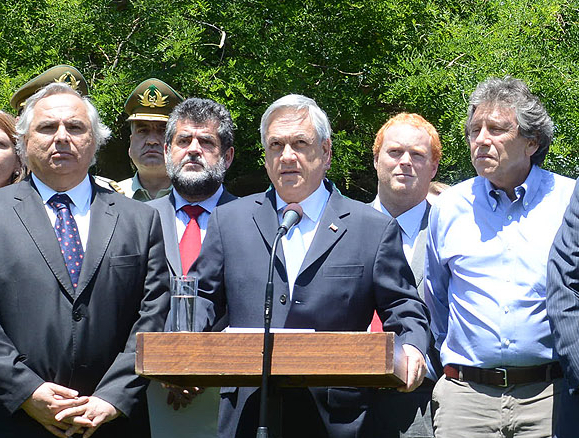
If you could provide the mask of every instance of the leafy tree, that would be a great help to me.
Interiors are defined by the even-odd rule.
[[[236,125],[236,158],[227,178],[233,193],[243,194],[262,189],[269,184],[263,170],[263,152],[259,140],[260,115],[273,100],[289,92],[312,96],[329,115],[334,131],[334,156],[330,176],[344,193],[367,201],[374,196],[376,181],[370,151],[376,131],[390,116],[401,111],[419,112],[432,122],[440,132],[445,150],[438,178],[451,184],[473,175],[462,127],[469,95],[478,82],[490,76],[509,75],[523,79],[541,97],[556,124],[556,138],[545,166],[573,177],[579,173],[577,147],[579,30],[579,9],[571,0],[446,0],[319,1],[225,0],[217,4],[202,0],[103,0],[58,2],[54,0],[5,0],[0,6],[0,34],[5,44],[0,45],[0,104],[6,111],[11,93],[31,77],[58,63],[69,63],[81,70],[89,82],[91,95],[104,121],[113,129],[115,140],[105,147],[99,158],[97,172],[120,180],[131,173],[127,154],[128,132],[123,111],[123,102],[137,84],[148,77],[159,77],[187,96],[211,97],[229,107]]]

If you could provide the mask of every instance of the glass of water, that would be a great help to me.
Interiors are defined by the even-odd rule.
[[[197,296],[197,278],[192,276],[171,276],[170,281],[171,298],[170,307],[170,331],[175,332],[191,332],[195,331],[195,316]]]

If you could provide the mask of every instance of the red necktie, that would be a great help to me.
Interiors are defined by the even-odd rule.
[[[179,244],[183,275],[187,275],[189,269],[198,256],[201,248],[201,234],[199,225],[197,220],[200,214],[206,210],[198,205],[185,205],[180,209],[188,215],[190,219]]]
[[[370,330],[372,332],[383,332],[383,325],[381,320],[376,312],[374,312],[373,318],[371,323]]]

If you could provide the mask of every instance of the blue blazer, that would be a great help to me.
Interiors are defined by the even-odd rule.
[[[279,245],[275,264],[272,327],[312,328],[318,331],[367,331],[375,308],[384,321],[384,330],[397,332],[402,343],[412,344],[425,354],[429,341],[427,309],[418,296],[411,270],[404,257],[398,223],[362,203],[345,198],[326,180],[326,188],[331,193],[314,238],[295,282],[292,299],[290,299],[283,251]],[[199,257],[192,268],[199,279],[199,293],[211,303],[199,328],[208,329],[228,308],[230,325],[234,327],[262,327],[264,295],[271,247],[278,227],[275,192],[268,190],[219,207],[211,215],[207,234]],[[309,388],[315,402],[319,417],[330,437],[361,436],[367,425],[366,411],[368,406],[367,392],[353,388]],[[222,388],[219,422],[219,436],[229,438],[255,435],[254,424],[257,420],[257,410],[245,404],[257,388]],[[256,418],[255,422],[247,421],[248,417]]]

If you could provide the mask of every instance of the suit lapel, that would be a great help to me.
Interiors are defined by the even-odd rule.
[[[175,197],[172,191],[168,198],[158,206],[163,229],[166,257],[171,270],[174,275],[183,275],[178,241],[178,237],[176,225]]]
[[[93,199],[91,203],[89,235],[86,249],[79,280],[76,296],[80,296],[92,279],[101,263],[105,253],[109,245],[117,223],[118,217],[118,213],[114,208],[115,201],[112,194],[97,186],[93,182],[92,186],[93,194]]]
[[[431,204],[427,203],[426,209],[420,224],[420,230],[417,236],[414,248],[414,252],[411,263],[411,268],[413,272],[418,290],[423,290],[419,287],[423,280],[424,263],[425,255],[425,250],[427,235],[428,218]]]
[[[267,245],[270,251],[271,250],[276,233],[279,226],[276,208],[275,194],[274,190],[268,190],[262,200],[255,201],[258,205],[253,214],[253,219],[259,231]],[[276,256],[283,266],[285,271],[285,260],[283,256],[283,251],[279,251],[280,242]]]
[[[224,186],[224,190],[220,197],[218,201],[217,206],[219,206],[234,200],[238,198],[237,197],[228,192],[227,189],[226,190]]]
[[[39,194],[34,188],[31,179],[22,184],[15,198],[19,201],[14,207],[15,212],[20,219],[27,230],[42,256],[60,284],[72,300],[74,297],[74,290],[67,270],[65,265],[60,246],[58,242],[53,228],[51,225],[42,200]]]
[[[325,185],[331,193],[310,247],[307,252],[299,272],[298,276],[330,249],[342,236],[346,231],[347,228],[342,219],[350,214],[349,209],[343,206],[341,195],[337,191]]]

